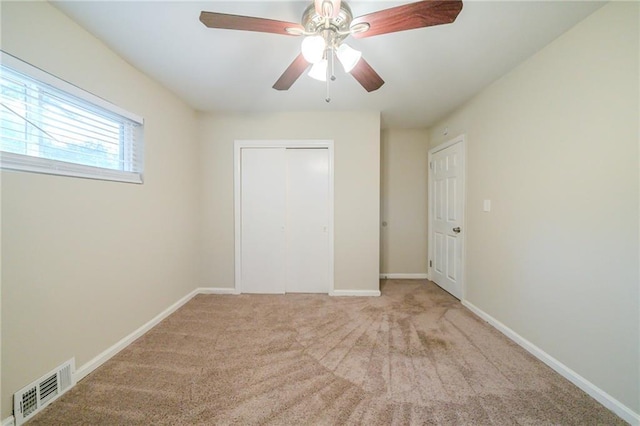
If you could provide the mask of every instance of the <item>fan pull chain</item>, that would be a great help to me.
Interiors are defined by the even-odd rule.
[[[328,104],[331,101],[329,88],[330,80],[328,77],[326,80],[326,95],[325,100]],[[327,74],[329,74],[329,70],[327,68]]]
[[[336,80],[335,71],[335,58],[336,58],[335,54],[335,50],[333,46],[331,48],[331,78],[330,76],[331,81],[335,81]]]
[[[328,104],[331,100],[330,95],[330,81],[335,80],[334,69],[334,52],[332,47],[329,47],[327,54],[327,60],[328,62],[326,72],[326,95],[325,100]]]

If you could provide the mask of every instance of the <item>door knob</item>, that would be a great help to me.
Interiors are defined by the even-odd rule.
[[[456,234],[461,232],[461,228],[460,227],[456,227],[452,229],[455,234],[456,232]]]

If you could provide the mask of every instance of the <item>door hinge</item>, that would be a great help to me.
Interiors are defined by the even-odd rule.
[[[429,263],[429,267],[432,267],[432,260],[430,260]]]
[[[433,169],[433,162],[429,162],[429,167],[432,171]]]

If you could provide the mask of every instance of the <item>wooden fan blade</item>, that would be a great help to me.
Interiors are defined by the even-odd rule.
[[[299,54],[290,65],[284,72],[276,82],[273,86],[274,89],[279,90],[288,90],[293,84],[304,72],[307,68],[309,64],[304,58],[302,54]]]
[[[316,0],[314,1],[316,13],[321,16],[325,16],[323,4],[326,2],[330,3],[332,6],[332,12],[329,16],[333,18],[337,17],[340,11],[341,0]]]
[[[355,18],[350,25],[352,26],[359,23],[368,23],[370,26],[369,31],[353,34],[353,38],[361,38],[425,27],[451,23],[453,23],[462,9],[462,1],[458,0],[445,0],[441,1],[429,0],[425,0],[375,12]]]
[[[357,64],[350,72],[355,79],[369,92],[374,91],[378,89],[385,83],[382,79],[372,67],[362,58],[361,58]]]
[[[283,21],[252,17],[211,12],[202,11],[200,15],[200,21],[206,26],[210,28],[226,29],[250,31],[288,35],[299,35],[297,34],[292,34],[286,31],[287,28],[295,28],[303,30],[303,27],[299,24]]]

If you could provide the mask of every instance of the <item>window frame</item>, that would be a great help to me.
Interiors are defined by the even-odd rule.
[[[137,124],[135,128],[136,135],[130,149],[135,151],[137,170],[133,171],[126,171],[92,166],[22,154],[7,152],[0,150],[0,168],[3,170],[18,171],[83,178],[140,184],[144,182],[143,176],[144,166],[144,119],[104,99],[78,87],[22,60],[0,49],[0,63],[5,66],[32,79],[45,86],[50,86],[84,102],[91,104],[92,108],[110,115],[120,116]]]

